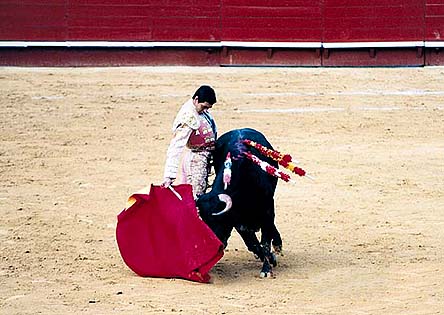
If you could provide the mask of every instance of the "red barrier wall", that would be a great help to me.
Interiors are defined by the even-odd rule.
[[[272,1],[268,0],[221,0],[221,22],[222,40],[231,41],[294,41],[301,42],[320,41],[322,37],[322,15],[321,0],[315,0],[311,1],[295,0]]]
[[[423,40],[424,36],[424,1],[416,0],[374,0],[370,1],[356,0],[324,0],[324,42],[347,42],[388,41],[410,41]]]
[[[67,39],[72,40],[146,41],[209,41],[220,40],[220,5],[219,0],[170,0],[166,1],[158,0],[130,0],[126,1],[120,0],[81,0],[79,1],[68,1],[67,11],[68,23]]]
[[[2,0],[0,4],[0,40],[103,40],[126,41],[277,41],[308,42],[312,41],[335,42],[443,40],[444,34],[444,0],[315,0],[311,1],[295,0],[272,1],[268,0],[65,0],[49,0],[45,1],[31,0]]]
[[[315,0],[311,1],[295,0],[100,0],[49,0],[45,1],[29,0],[1,0],[0,5],[0,60],[0,64],[8,64],[6,56],[11,56],[15,52],[24,55],[28,49],[8,47],[8,41],[48,41],[62,43],[68,41],[134,42],[205,42],[220,43],[219,48],[203,48],[199,53],[194,50],[191,54],[204,57],[203,64],[300,65],[416,65],[444,63],[444,0]],[[235,45],[226,49],[224,42],[238,42],[319,43],[319,47],[307,47],[295,45],[290,47],[261,45],[247,48]],[[162,52],[169,51],[168,56],[174,56],[177,51],[162,48]],[[45,48],[39,48],[39,55],[44,56]],[[383,47],[372,43],[389,43]],[[346,43],[359,43],[354,48]],[[138,55],[138,51],[131,51],[131,55]],[[168,62],[176,58],[168,57]],[[397,46],[399,42],[407,44]]]
[[[66,1],[58,0],[49,0],[41,4],[41,1],[31,0],[14,1],[2,0],[0,3],[0,40],[36,40],[59,41],[65,40],[67,36],[67,10]]]
[[[434,40],[440,41],[444,40],[444,0],[427,0],[425,8],[425,39],[431,41],[436,41]]]
[[[426,0],[425,13],[425,41],[444,41],[444,0]],[[432,47],[426,50],[425,55],[425,65],[444,65],[444,45],[442,45],[441,48]]]
[[[47,1],[27,0],[14,1],[2,0],[0,4],[0,40],[35,40],[56,41],[77,40],[136,41],[220,41],[220,0],[65,0],[51,0]]]

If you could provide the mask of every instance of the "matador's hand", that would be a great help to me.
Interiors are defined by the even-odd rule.
[[[174,181],[174,178],[170,178],[166,177],[161,185],[161,187],[167,188],[167,187],[171,186]]]

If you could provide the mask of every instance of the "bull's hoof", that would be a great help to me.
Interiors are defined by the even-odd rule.
[[[259,274],[260,278],[269,278],[273,277],[273,275],[272,268],[267,260],[265,260],[267,261],[263,264],[260,275]]]
[[[270,255],[268,257],[269,262],[274,266],[272,267],[276,267],[277,265],[277,258],[275,254],[274,253],[270,253]]]
[[[259,276],[261,277],[259,278],[272,278],[274,277],[272,272],[271,271],[269,272],[261,272]]]
[[[278,254],[282,255],[282,245],[274,245],[273,243],[273,248],[275,253]]]

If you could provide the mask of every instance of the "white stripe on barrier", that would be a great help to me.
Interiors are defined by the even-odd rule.
[[[101,47],[114,48],[137,47],[143,48],[166,47],[221,47],[221,42],[153,42],[119,41],[60,41],[56,42],[46,41],[0,41],[0,47]]]
[[[260,48],[321,48],[323,43],[319,42],[265,42],[243,41],[221,41],[221,46],[232,47]]]
[[[249,41],[207,41],[209,42],[181,41],[127,41],[0,41],[0,47],[109,47],[113,48],[136,47],[144,48],[165,47],[234,47],[257,48],[319,48],[323,47],[328,49],[341,48],[391,48],[414,47],[444,47],[444,41],[402,41],[380,42],[332,42],[328,43],[322,42],[269,42],[263,41],[259,42]]]
[[[229,47],[240,47],[263,48],[320,48],[323,44],[320,42],[256,42],[234,41],[210,42],[196,42],[192,41],[186,42],[170,41],[155,42],[117,41],[0,41],[0,47],[118,47],[140,47],[144,48],[157,47],[220,47],[224,46]]]
[[[322,46],[327,49],[334,48],[391,48],[414,47],[424,47],[424,41],[392,41],[390,42],[339,42],[323,43]]]
[[[440,48],[444,47],[444,41],[426,41],[425,43],[425,47],[432,48]]]

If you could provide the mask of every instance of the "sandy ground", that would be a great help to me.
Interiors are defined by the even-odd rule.
[[[444,68],[165,68],[0,68],[0,314],[366,314],[444,314]],[[178,108],[202,82],[215,86],[219,100],[213,111],[221,133],[239,127],[252,127],[263,132],[278,150],[292,154],[317,180],[297,178],[297,185],[279,182],[276,197],[276,223],[283,237],[284,249],[273,279],[259,279],[260,263],[253,258],[237,235],[233,235],[223,258],[211,271],[213,282],[207,285],[176,279],[140,278],[130,271],[120,257],[115,238],[116,216],[123,208],[129,195],[147,185],[161,182],[165,152],[170,138],[170,125]]]

